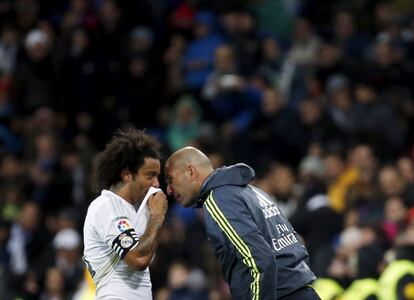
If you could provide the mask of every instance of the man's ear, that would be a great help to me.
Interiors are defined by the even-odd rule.
[[[193,165],[189,165],[187,168],[187,173],[190,179],[190,180],[194,180],[196,176],[197,171],[195,167]]]
[[[131,178],[132,177],[130,172],[126,170],[123,170],[121,173],[121,178],[123,182],[128,182]]]

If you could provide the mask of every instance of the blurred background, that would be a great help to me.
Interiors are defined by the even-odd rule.
[[[310,265],[318,277],[315,287],[323,299],[403,299],[414,299],[414,101],[414,0],[379,1],[373,0],[248,0],[230,1],[208,0],[70,0],[0,0],[0,292],[0,299],[93,299],[93,288],[82,263],[82,226],[88,204],[95,197],[90,188],[91,162],[117,128],[135,125],[161,140],[165,157],[182,146],[194,145],[206,152],[217,167],[238,162],[249,163],[256,171],[255,184],[272,195],[296,229],[310,252]],[[154,297],[158,300],[198,299],[230,300],[227,285],[222,281],[220,269],[207,243],[200,210],[179,208],[171,199],[168,217],[160,238],[158,251],[151,269]]]

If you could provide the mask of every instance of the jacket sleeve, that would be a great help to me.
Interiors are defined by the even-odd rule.
[[[223,253],[229,259],[232,255],[248,269],[250,276],[246,276],[240,277],[240,282],[229,281],[232,293],[237,290],[242,290],[249,286],[250,288],[250,299],[255,300],[272,300],[277,298],[276,291],[277,268],[276,261],[271,245],[266,241],[245,204],[234,195],[219,195],[224,199],[218,199],[216,193],[210,193],[205,203],[205,220],[207,233],[214,248]],[[228,273],[232,264],[223,263],[223,272]],[[229,274],[230,279],[235,274]]]

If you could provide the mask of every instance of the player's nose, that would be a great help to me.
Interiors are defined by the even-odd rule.
[[[160,184],[158,178],[155,177],[153,180],[152,185],[153,186],[157,188],[159,188]]]

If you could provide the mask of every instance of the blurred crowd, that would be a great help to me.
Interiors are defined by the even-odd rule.
[[[90,167],[95,154],[100,151],[116,129],[132,125],[147,130],[163,143],[165,156],[185,145],[194,145],[206,152],[217,167],[237,162],[249,163],[256,171],[255,184],[273,196],[298,232],[310,252],[310,265],[320,279],[333,279],[341,291],[363,278],[378,279],[391,262],[399,258],[412,263],[414,251],[414,2],[409,0],[380,1],[370,0],[241,0],[235,1],[201,0],[118,1],[114,0],[0,0],[0,283],[1,299],[86,299],[82,294],[89,285],[82,260],[82,225],[88,204],[95,197],[90,188]],[[159,248],[151,269],[155,299],[229,299],[229,292],[206,240],[200,211],[180,208],[171,199],[168,219],[160,237]]]

